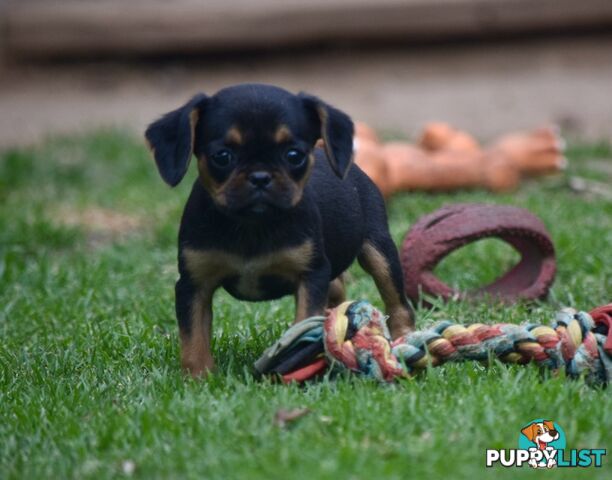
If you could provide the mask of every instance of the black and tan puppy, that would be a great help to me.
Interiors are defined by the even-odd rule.
[[[184,211],[180,228],[178,261],[180,277],[176,285],[176,309],[182,347],[182,365],[195,377],[214,367],[211,353],[212,301],[214,292],[221,286],[237,299],[256,301],[273,299],[292,294],[296,299],[295,322],[323,313],[326,307],[343,301],[344,291],[341,276],[356,257],[364,269],[372,275],[385,303],[392,335],[396,337],[413,327],[413,319],[404,293],[403,278],[396,248],[389,234],[384,203],[375,185],[352,161],[353,124],[348,116],[315,97],[305,94],[295,95],[274,86],[247,84],[223,89],[213,96],[198,95],[180,108],[167,114],[149,126],[146,135],[162,178],[172,186],[177,185],[186,173],[192,153],[197,159],[199,173]],[[324,143],[324,151],[314,146],[320,137]]]

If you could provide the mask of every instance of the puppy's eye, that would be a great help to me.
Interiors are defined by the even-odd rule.
[[[214,153],[211,157],[211,163],[216,167],[221,169],[226,168],[230,166],[234,160],[234,155],[230,150],[224,149]]]
[[[302,166],[306,158],[306,154],[298,149],[293,148],[285,151],[285,160],[293,167],[298,167]]]

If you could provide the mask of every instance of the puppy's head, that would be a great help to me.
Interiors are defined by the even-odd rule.
[[[319,138],[323,139],[328,160],[335,173],[344,178],[352,162],[353,123],[348,116],[315,97],[305,94],[294,95],[280,88],[264,85],[240,85],[223,89],[210,98],[200,93],[178,109],[168,113],[149,126],[145,134],[162,178],[173,187],[185,176],[192,153],[197,159],[200,181],[219,208],[238,215],[257,216],[274,211],[288,210],[300,201],[314,161],[313,148]]]

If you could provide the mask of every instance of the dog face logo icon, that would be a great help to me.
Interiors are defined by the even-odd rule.
[[[530,460],[529,465],[534,468],[543,467],[551,468],[555,467],[557,463],[555,458],[557,448],[553,445],[548,445],[560,439],[560,433],[555,427],[554,422],[547,420],[535,421],[524,427],[521,431],[522,434],[530,443],[528,450],[540,450],[546,453],[544,460],[539,462],[533,458]]]
[[[492,467],[496,465],[500,465],[507,468],[528,465],[533,468],[549,468],[593,467],[600,468],[607,453],[606,448],[594,448],[568,449],[564,430],[557,422],[540,418],[523,425],[518,436],[518,448],[502,449],[486,449],[486,467]]]

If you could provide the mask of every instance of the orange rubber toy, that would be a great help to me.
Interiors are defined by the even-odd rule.
[[[416,190],[435,191],[449,191],[457,189],[484,188],[494,192],[511,190],[517,187],[522,178],[557,172],[565,167],[567,161],[563,155],[564,142],[555,127],[540,128],[530,132],[509,134],[502,137],[489,146],[483,147],[470,135],[443,123],[431,123],[427,125],[417,143],[399,142],[382,143],[372,128],[362,123],[356,123],[355,128],[355,161],[377,185],[385,197],[400,191]]]

